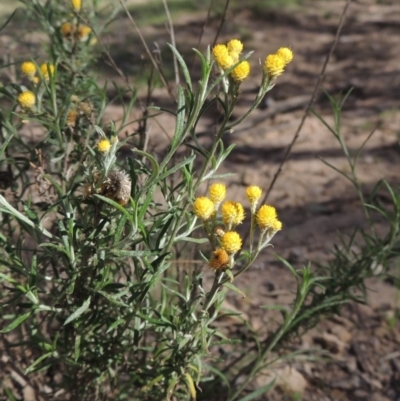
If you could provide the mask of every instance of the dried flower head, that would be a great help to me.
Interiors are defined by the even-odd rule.
[[[222,206],[221,211],[222,215],[222,219],[225,225],[228,229],[232,229],[237,225],[243,222],[245,215],[243,206],[239,202],[227,201]]]
[[[27,77],[31,80],[32,80],[36,72],[36,67],[34,63],[29,61],[22,63],[21,68],[21,72]]]
[[[231,75],[234,81],[238,83],[240,83],[247,78],[250,72],[250,63],[246,60],[244,61],[243,61],[236,67],[232,70]]]
[[[225,231],[222,227],[218,226],[216,227],[215,227],[214,231],[214,235],[219,238],[221,238],[225,235]]]
[[[31,109],[35,106],[36,101],[36,97],[34,93],[30,91],[26,91],[21,93],[20,93],[18,97],[18,102],[19,104],[22,108],[30,110]]]
[[[249,186],[246,190],[246,194],[251,206],[256,205],[260,198],[262,194],[262,190],[260,187],[256,186]]]
[[[212,256],[209,261],[209,264],[210,268],[216,271],[220,271],[226,269],[228,266],[230,258],[226,250],[224,249],[218,248],[213,252]]]
[[[214,204],[215,205],[215,209],[218,209],[219,204],[225,199],[226,195],[226,186],[223,184],[217,183],[210,185],[209,192],[209,197]]]
[[[81,10],[82,2],[81,0],[71,0],[71,4],[74,10],[74,11],[79,12]]]
[[[71,39],[73,36],[75,32],[75,26],[68,22],[64,22],[61,26],[60,29],[62,36],[66,38],[67,39]]]
[[[265,62],[263,67],[264,71],[268,74],[270,78],[273,78],[277,77],[283,73],[286,64],[284,59],[278,55],[274,54],[273,54],[266,56]]]
[[[206,221],[213,215],[215,211],[215,207],[214,204],[209,198],[205,197],[200,197],[195,199],[195,201],[193,205],[193,209],[196,216],[201,219],[201,220]]]
[[[100,152],[104,153],[108,152],[111,147],[111,144],[109,140],[107,139],[103,139],[98,142],[97,147]]]
[[[213,48],[212,52],[215,59],[219,67],[224,70],[229,69],[234,63],[234,62],[233,58],[229,54],[227,46],[226,46],[222,44],[218,44]]]
[[[277,214],[276,209],[272,206],[266,205],[262,205],[264,206],[261,206],[256,215],[256,220],[261,230],[264,230],[269,228],[274,225],[277,220]]]
[[[113,168],[106,177],[102,183],[101,186],[100,194],[106,197],[115,201],[124,207],[128,202],[130,197],[131,189],[131,182],[130,178],[126,172],[118,169],[117,168]]]
[[[55,68],[53,64],[48,63],[44,63],[40,66],[40,70],[42,74],[43,78],[43,79],[47,80],[54,74],[54,70]]]
[[[285,65],[289,64],[293,59],[293,53],[291,49],[287,47],[280,47],[276,53],[276,55],[277,55],[282,58],[285,62]]]
[[[66,122],[67,126],[72,127],[72,128],[75,127],[76,123],[78,119],[78,114],[76,110],[70,110],[67,115]]]
[[[80,114],[83,115],[88,118],[91,116],[93,109],[92,111],[92,106],[90,102],[81,102],[80,104],[79,102],[78,109]]]
[[[239,234],[238,233],[233,231],[228,231],[230,232],[225,233],[221,241],[222,248],[229,254],[233,254],[237,252],[241,249],[242,243],[242,241]]]

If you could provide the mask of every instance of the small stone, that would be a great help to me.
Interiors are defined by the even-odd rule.
[[[376,392],[372,394],[369,399],[371,401],[391,401],[390,399],[383,395],[379,392]]]
[[[336,325],[331,328],[331,333],[338,337],[339,340],[347,344],[348,343],[351,341],[352,337],[352,335],[349,330],[348,331],[345,327],[338,325]]]
[[[277,376],[277,380],[276,384],[286,393],[290,395],[299,395],[303,394],[307,386],[307,382],[303,375],[299,371],[292,367],[287,366],[282,369],[280,369],[276,372]]]
[[[324,333],[320,336],[315,336],[313,339],[315,343],[319,344],[325,349],[334,354],[342,354],[345,349],[347,344],[339,339],[338,337],[333,334],[328,333]]]

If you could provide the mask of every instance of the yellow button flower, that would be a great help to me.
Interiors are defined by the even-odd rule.
[[[271,224],[270,229],[270,230],[274,232],[274,233],[281,230],[282,228],[282,222],[278,221],[280,220],[276,220]]]
[[[214,251],[212,256],[209,262],[209,266],[214,270],[216,271],[221,270],[227,267],[229,263],[229,256],[226,250],[224,249],[218,248],[218,249]]]
[[[107,139],[103,139],[99,141],[97,147],[100,152],[104,153],[108,152],[111,147],[111,144],[109,140]]]
[[[196,216],[201,219],[201,220],[206,221],[214,214],[215,208],[214,204],[209,198],[205,197],[200,197],[195,199],[195,201],[193,205],[193,209]]]
[[[79,12],[81,9],[81,0],[71,0],[71,4],[74,10],[74,11]]]
[[[222,219],[227,228],[230,229],[243,222],[245,215],[243,206],[239,202],[227,201],[222,206],[221,211],[222,215]]]
[[[20,93],[18,97],[18,102],[21,107],[25,109],[32,109],[35,105],[36,101],[36,97],[34,93],[30,91],[27,91]]]
[[[282,47],[277,50],[276,55],[280,57],[285,61],[285,65],[289,64],[292,61],[293,57],[293,53],[291,49],[286,47]]]
[[[251,205],[253,205],[257,203],[260,198],[262,194],[262,190],[260,187],[256,186],[249,186],[246,190],[246,194],[249,201]]]
[[[228,49],[225,45],[221,44],[217,44],[213,49],[212,51],[215,59],[219,67],[224,70],[228,69],[234,64],[234,60],[233,59],[229,54]]]
[[[286,66],[285,60],[281,57],[275,54],[270,54],[272,55],[267,56],[263,67],[264,71],[272,78],[278,77],[280,75],[284,72],[285,64]]]
[[[76,36],[79,39],[77,40],[83,41],[87,40],[89,35],[92,31],[91,27],[84,25],[80,25],[82,26],[79,26],[77,31]]]
[[[236,63],[239,61],[240,54],[236,52],[230,52],[229,54],[232,58],[233,62]]]
[[[49,63],[43,63],[40,67],[40,69],[44,79],[47,80],[54,74],[54,65],[53,65]]]
[[[223,184],[217,183],[210,185],[209,192],[209,196],[212,202],[216,205],[216,210],[218,205],[225,199],[226,195],[226,186]]]
[[[243,44],[240,40],[234,39],[233,39],[228,42],[227,47],[229,54],[235,53],[240,54],[243,50]]]
[[[239,234],[238,233],[233,231],[228,231],[223,237],[221,243],[224,250],[229,254],[233,254],[237,252],[241,249],[242,243],[242,241]]]
[[[232,70],[231,75],[234,81],[238,83],[240,83],[247,78],[250,72],[250,63],[246,60],[244,61],[243,61],[236,67]]]
[[[263,205],[259,210],[256,215],[256,220],[261,230],[264,230],[276,224],[277,218],[277,214],[276,209],[272,206],[267,205]]]
[[[32,80],[36,72],[36,67],[34,63],[29,61],[22,63],[21,68],[21,72],[27,77]]]

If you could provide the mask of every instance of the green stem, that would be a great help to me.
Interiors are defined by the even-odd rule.
[[[271,85],[271,81],[266,74],[264,74],[261,86],[259,91],[252,105],[246,113],[241,117],[237,120],[228,125],[227,125],[226,129],[230,129],[238,125],[242,122],[256,109],[263,99],[266,93],[272,89],[274,85]]]

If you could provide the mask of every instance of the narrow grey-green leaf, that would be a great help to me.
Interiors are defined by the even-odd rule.
[[[48,352],[40,357],[35,361],[25,370],[25,374],[27,374],[33,371],[36,366],[42,361],[46,359],[52,355],[54,353],[52,352]]]
[[[176,125],[174,134],[173,139],[171,145],[171,149],[173,149],[180,144],[181,140],[181,137],[184,130],[185,116],[185,100],[184,91],[182,87],[178,85],[178,101],[176,119]]]
[[[246,294],[241,290],[232,284],[228,282],[227,282],[223,284],[225,285],[224,286],[236,292],[242,296],[244,298],[246,298]]]
[[[111,325],[107,330],[106,333],[107,334],[112,331],[118,326],[124,323],[125,323],[125,319],[119,319],[117,320],[112,324]]]
[[[1,147],[0,150],[0,158],[2,157],[6,148],[13,137],[13,134],[11,134],[5,141]]]
[[[89,308],[91,300],[91,299],[90,295],[87,300],[77,309],[65,320],[64,325],[65,325],[71,322],[76,319],[80,316]]]
[[[7,333],[11,331],[17,327],[30,316],[32,312],[31,311],[19,316],[14,320],[7,326],[2,330],[0,332],[3,333]]]
[[[192,85],[189,71],[188,70],[187,66],[184,60],[176,48],[172,45],[168,43],[168,47],[169,46],[176,57],[182,69],[183,74],[185,78],[185,80],[190,90],[192,91]]]

